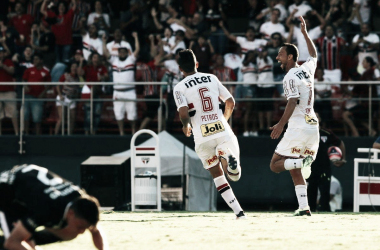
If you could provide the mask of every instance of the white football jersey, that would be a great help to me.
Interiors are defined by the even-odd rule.
[[[290,118],[288,124],[288,128],[297,128],[310,129],[314,128],[318,129],[318,120],[315,114],[313,106],[314,102],[314,76],[317,64],[317,58],[309,57],[306,62],[299,67],[290,69],[284,78],[283,83],[284,93],[288,100],[291,98],[298,98],[298,102],[293,113]]]
[[[219,98],[223,101],[225,101],[232,96],[228,90],[221,83],[215,75],[202,73],[197,72],[197,73],[186,77],[174,87],[173,95],[177,106],[177,110],[182,107],[188,107],[191,119],[192,131],[194,136],[194,140],[196,145],[224,136],[233,135],[233,133],[219,106]]]
[[[84,59],[87,60],[91,54],[91,53],[95,52],[99,54],[99,55],[103,55],[103,43],[101,39],[100,38],[96,38],[94,39],[89,36],[89,33],[87,33],[82,37],[83,51],[82,49]]]
[[[114,89],[124,89],[133,87],[136,85],[128,84],[119,84],[122,83],[126,83],[135,82],[135,70],[136,58],[132,52],[124,61],[120,61],[119,57],[110,57],[109,62],[110,62],[112,66],[113,82],[118,84],[114,85]]]

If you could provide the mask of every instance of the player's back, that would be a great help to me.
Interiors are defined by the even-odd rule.
[[[188,106],[191,119],[192,129],[194,137],[195,143],[198,144],[227,135],[233,134],[232,130],[223,115],[223,113],[220,107],[220,103],[219,98],[225,101],[225,100],[233,96],[228,91],[220,82],[215,75],[202,73],[198,72],[189,76],[188,76],[175,86],[174,91],[174,97],[178,108],[184,106]]]
[[[316,58],[309,57],[307,61],[299,67],[290,69],[284,78],[283,85],[284,83],[284,91],[287,98],[298,98],[298,102],[296,107],[289,121],[289,127],[294,128],[318,128],[318,120],[316,117],[313,106],[314,106],[314,77],[316,66]]]

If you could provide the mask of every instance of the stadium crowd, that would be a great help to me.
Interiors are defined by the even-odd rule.
[[[298,17],[303,16],[306,21],[309,34],[317,46],[319,57],[315,88],[315,108],[322,119],[322,125],[331,128],[338,134],[349,136],[369,135],[369,126],[374,137],[380,129],[380,100],[372,101],[372,113],[369,115],[369,92],[375,98],[380,96],[380,85],[367,85],[365,81],[380,80],[380,73],[378,65],[380,21],[380,0],[264,0],[161,0],[157,1],[141,0],[120,1],[82,0],[1,0],[0,5],[0,82],[25,82],[25,103],[23,112],[25,123],[25,133],[39,134],[44,133],[59,134],[63,122],[69,121],[69,133],[92,133],[118,130],[119,134],[124,135],[124,119],[129,120],[127,132],[134,133],[137,129],[158,127],[152,121],[157,121],[160,85],[148,84],[155,81],[168,83],[160,86],[167,97],[164,128],[175,132],[179,124],[172,95],[172,87],[182,78],[176,59],[176,52],[182,49],[189,48],[193,50],[199,63],[198,71],[215,74],[222,82],[243,82],[247,84],[227,85],[235,98],[259,98],[254,101],[238,101],[232,124],[234,131],[245,136],[256,136],[263,133],[281,117],[286,102],[283,98],[282,81],[284,74],[275,58],[282,43],[289,42],[297,44],[299,51],[299,61],[304,62],[308,56],[307,47],[300,31]],[[22,86],[0,85],[1,112],[0,119],[7,117],[11,119],[15,135],[19,133],[20,103],[11,100],[22,97]],[[75,82],[79,85],[29,85],[28,82]],[[355,85],[336,84],[328,85],[323,82],[358,81]],[[112,82],[116,85],[87,85],[86,82]],[[146,102],[124,102],[115,100],[136,99],[146,99]],[[94,99],[92,120],[89,98],[92,91]],[[147,82],[143,85],[133,85],[137,81]],[[90,120],[95,128],[90,131]],[[30,120],[34,125],[33,129],[29,128]],[[108,98],[115,101],[103,101]],[[369,124],[370,115],[373,121]]]

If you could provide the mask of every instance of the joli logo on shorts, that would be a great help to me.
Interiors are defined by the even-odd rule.
[[[217,133],[224,131],[225,129],[221,121],[217,121],[217,122],[206,124],[205,124],[201,126],[201,130],[203,137],[205,137],[216,134]]]

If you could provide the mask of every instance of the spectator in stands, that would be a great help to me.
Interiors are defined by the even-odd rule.
[[[199,64],[198,68],[198,72],[207,73],[211,72],[210,71],[210,65],[211,57],[212,57],[214,53],[214,49],[209,38],[206,42],[206,38],[202,35],[200,35],[197,40],[197,44],[195,41],[191,41],[189,47],[189,49],[193,50]]]
[[[30,14],[35,20],[39,20],[40,18],[40,7],[43,1],[44,0],[30,0],[28,4],[26,10],[27,8],[27,14]]]
[[[59,131],[61,128],[63,112],[65,112],[65,107],[69,108],[69,112],[70,117],[66,118],[69,125],[68,134],[71,135],[74,129],[75,122],[76,116],[76,102],[72,100],[78,98],[79,94],[79,85],[57,85],[56,88],[58,94],[57,96],[57,100],[56,104],[58,113],[58,119],[55,128],[55,135],[58,135]],[[78,74],[78,66],[79,66],[76,62],[72,62],[68,68],[69,70],[60,77],[59,82],[79,82],[80,80]]]
[[[30,43],[30,39],[31,29],[34,19],[31,15],[27,14],[25,14],[25,9],[22,3],[21,2],[17,2],[15,6],[15,16],[14,16],[10,19],[9,26],[13,27],[17,30],[20,35],[20,39],[16,42],[16,49],[20,54],[23,50],[25,45]]]
[[[362,29],[361,25],[368,23],[370,19],[370,13],[371,1],[369,0],[354,0],[354,3],[353,3],[350,17],[348,19],[351,23],[350,31],[355,32],[355,33],[360,31]]]
[[[17,40],[21,40],[22,36],[20,36],[20,35],[15,28],[7,26],[6,21],[7,20],[5,16],[0,16],[0,40],[1,42],[5,41],[6,44],[10,51],[10,53],[9,55],[7,51],[7,56],[12,55],[15,53],[16,53],[16,42]]]
[[[45,0],[41,6],[41,12],[48,23],[51,24],[51,29],[55,36],[56,40],[56,44],[55,48],[56,54],[56,62],[67,62],[70,57],[71,47],[73,43],[72,34],[72,28],[74,13],[76,9],[76,0],[71,0],[72,6],[68,11],[65,3],[61,1],[58,5],[58,13],[56,13],[51,10],[46,8],[48,1],[49,0]]]
[[[283,24],[279,23],[280,11],[279,9],[273,9],[271,12],[271,17],[270,21],[263,23],[260,28],[260,33],[263,34],[265,39],[269,40],[271,35],[276,32],[279,33],[285,38],[286,36],[285,28]]]
[[[160,22],[157,17],[158,14],[154,7],[153,9],[152,7],[151,13],[155,25],[158,30],[161,31],[166,27],[168,26],[174,31],[172,32],[176,32],[181,29],[184,33],[187,29],[183,26],[181,26],[185,23],[185,19],[181,15],[178,8],[172,3],[171,3],[166,6],[167,13],[168,11],[169,17],[165,20],[161,22]]]
[[[15,71],[15,68],[13,63],[10,59],[6,58],[6,51],[4,47],[0,45],[0,82],[13,82],[13,75]],[[17,106],[17,102],[7,101],[0,101],[0,126],[1,124],[1,120],[5,117],[11,118],[15,134],[18,135],[19,129],[18,123]],[[0,85],[0,99],[16,99],[15,86],[9,85]],[[5,44],[5,42],[2,43]],[[1,129],[0,132],[1,134]]]
[[[95,12],[92,12],[88,17],[87,21],[87,25],[89,26],[93,24],[97,27],[98,33],[101,37],[104,33],[108,33],[107,32],[110,27],[110,19],[108,14],[107,13],[103,13],[102,2],[98,0],[99,1],[95,1]]]
[[[233,53],[228,53],[224,55],[224,65],[227,67],[231,68],[234,72],[236,77],[238,77],[240,70],[242,66],[242,62],[244,58],[244,56],[241,50],[241,48],[239,44],[235,44],[235,48]],[[278,50],[276,55],[277,57],[278,52]]]
[[[233,70],[233,69],[230,68],[225,66],[225,61],[223,55],[217,55],[216,57],[214,66],[211,73],[215,75],[221,82],[228,82],[235,81],[238,79],[237,78]]]
[[[247,28],[246,32],[245,37],[237,36],[231,34],[225,27],[222,21],[219,24],[220,26],[223,30],[226,36],[231,40],[239,44],[243,53],[244,54],[248,52],[249,51],[253,51],[257,49],[262,46],[266,46],[267,45],[267,41],[263,39],[256,39],[255,36],[255,29],[252,27]]]
[[[330,7],[329,8],[325,17],[325,19],[326,23],[330,23],[333,27],[337,29],[341,27],[342,23],[346,21],[346,5],[345,1],[341,0],[330,0],[330,1],[329,5],[325,5]]]
[[[378,137],[374,143],[373,146],[373,148],[378,149],[380,149],[380,137]]]
[[[257,30],[260,26],[262,22],[261,21],[262,17],[258,18],[257,18],[260,14],[263,8],[262,6],[264,5],[258,3],[260,2],[257,0],[248,0],[250,7],[249,14],[248,19],[249,17],[249,26],[253,27]]]
[[[207,30],[207,26],[204,20],[203,14],[199,12],[195,12],[189,23],[189,29],[186,29],[185,35],[187,39],[192,39],[196,38],[196,36],[200,35],[204,35],[204,34]]]
[[[80,30],[81,26],[80,21],[82,18],[86,18],[89,15],[91,8],[90,4],[85,1],[87,0],[76,0],[76,8],[73,20],[73,24],[72,26],[73,32],[81,31]],[[71,9],[73,4],[71,2],[70,7]]]
[[[298,63],[301,64],[306,61],[309,56],[306,41],[304,38],[300,28],[297,26],[293,24],[294,15],[298,12],[294,11],[298,9],[294,9],[290,16],[288,18],[286,22],[286,24],[290,30],[289,33],[287,42],[291,43],[292,39],[295,39],[297,44],[297,48],[299,49],[299,56]],[[314,10],[312,11],[311,12],[311,16],[315,16],[319,19],[320,25],[314,28],[309,28],[311,27],[309,18],[307,17],[304,18],[307,26],[306,25],[309,36],[313,41],[319,38],[325,25],[325,21],[323,17],[320,15]]]
[[[248,51],[243,61],[241,69],[242,76],[242,80],[245,84],[237,86],[235,90],[235,98],[239,99],[240,98],[253,98],[257,95],[256,91],[257,85],[250,85],[257,82],[257,68],[256,63],[257,51]],[[245,106],[245,111],[243,120],[244,126],[244,131],[243,136],[258,136],[257,126],[256,126],[255,108],[253,101],[248,101],[240,102],[238,100],[238,105],[241,110],[243,108],[240,106]],[[250,128],[250,123],[252,120],[252,128]]]
[[[332,105],[330,100],[323,100],[326,98],[330,98],[332,94],[331,85],[325,84],[322,83],[326,81],[324,77],[324,70],[321,68],[317,68],[314,81],[315,81],[314,88],[315,98],[315,102],[314,106],[316,110],[318,110],[319,116],[320,114],[321,119],[322,120],[318,122],[324,127],[330,127],[331,122],[332,118]]]
[[[369,117],[368,108],[368,101],[352,100],[346,101],[346,111],[344,111],[343,116],[344,121],[349,127],[353,136],[358,138],[359,133],[357,128],[354,121],[360,121],[361,125],[363,125],[369,132],[368,115]],[[364,58],[363,63],[362,63],[365,70],[359,81],[371,81],[376,80],[375,75],[380,75],[379,71],[375,66],[376,64],[372,57],[368,56]],[[362,84],[356,84],[351,91],[347,93],[349,98],[368,98],[369,94],[368,85]],[[375,136],[377,132],[372,128],[370,136]],[[372,91],[372,95],[376,97],[374,88]],[[372,87],[375,85],[371,85]]]
[[[370,25],[365,23],[361,25],[361,34],[357,34],[353,39],[352,41],[351,48],[353,50],[358,49],[358,61],[359,61],[357,69],[358,73],[362,74],[365,70],[363,66],[363,61],[365,57],[369,56],[373,58],[376,63],[378,62],[377,53],[378,48],[379,50],[379,37],[376,33],[371,33]]]
[[[55,51],[55,45],[56,43],[55,36],[51,31],[49,26],[47,22],[41,20],[39,26],[35,27],[37,28],[32,28],[31,37],[31,46],[36,53],[43,53],[44,55],[44,61],[45,65],[50,71],[53,67],[55,63],[56,58]],[[37,36],[35,40],[34,36]],[[37,40],[37,42],[34,41]]]
[[[316,46],[318,46],[321,58],[321,66],[324,70],[324,74],[323,77],[324,81],[335,82],[340,82],[342,79],[342,72],[340,68],[341,55],[342,49],[347,45],[343,38],[336,36],[336,34],[334,26],[329,24],[325,26],[324,32],[324,36],[317,39]]]
[[[298,20],[298,17],[301,16],[305,16],[307,12],[312,11],[312,9],[309,4],[308,1],[304,0],[294,0],[294,4],[290,5],[288,8],[288,12],[291,13],[290,17],[292,20],[294,19]]]
[[[95,53],[100,54],[98,55],[103,55],[103,44],[102,40],[98,37],[98,32],[97,27],[93,24],[88,27],[88,33],[85,28],[84,19],[82,19],[81,33],[82,37],[83,51],[84,59],[88,61],[90,54]]]
[[[268,55],[268,51],[263,47],[258,48],[257,66],[258,72],[257,82],[261,84],[257,84],[257,98],[264,98],[269,99],[273,98],[275,90],[275,85],[271,84],[274,82],[273,71],[273,63],[272,59]],[[262,101],[260,100],[257,104],[259,123],[259,127],[260,131],[267,130],[271,127],[272,123],[273,106],[273,102],[270,100]]]
[[[259,15],[256,16],[256,20],[260,20],[265,19],[262,21],[266,22],[270,21],[272,18],[273,10],[276,9],[279,11],[279,15],[278,18],[279,22],[281,22],[285,21],[288,16],[287,10],[286,9],[283,3],[282,4],[280,0],[269,0],[267,5],[268,7],[262,10]]]
[[[173,89],[176,84],[183,78],[182,74],[179,68],[178,61],[179,57],[178,53],[183,49],[177,49],[176,53],[175,54],[175,59],[173,59],[162,61],[158,58],[155,59],[155,66],[165,67],[166,68],[166,72],[164,76],[161,81],[162,82],[167,82],[167,85],[168,84],[166,89],[167,93],[167,103],[166,112],[168,112],[168,117],[166,121],[167,122],[163,124],[164,126],[164,130],[172,129],[174,124],[173,125],[173,121],[175,117],[175,113],[170,111],[171,110],[175,110],[176,105],[174,101],[173,94]],[[165,91],[165,86],[164,89]]]
[[[285,74],[281,67],[281,65],[276,59],[279,50],[283,43],[282,35],[279,33],[274,33],[271,35],[271,39],[267,46],[268,56],[272,59],[273,63],[273,77],[275,82],[282,82],[283,78],[284,78]],[[281,96],[283,93],[283,88],[282,84],[277,84],[276,87],[277,91]]]
[[[118,49],[121,47],[127,48],[128,49],[128,53],[133,53],[133,50],[129,42],[123,40],[122,38],[123,38],[122,34],[121,29],[117,29],[114,31],[113,38],[114,36],[114,41],[109,42],[106,46],[109,53],[110,53],[111,57],[115,58],[119,56]]]
[[[81,95],[81,99],[85,99],[89,100],[91,97],[91,90],[93,87],[93,100],[94,98],[93,107],[93,115],[91,112],[91,107],[90,102],[85,102],[84,107],[84,116],[85,114],[84,123],[84,129],[86,135],[92,134],[96,134],[100,120],[102,109],[102,102],[96,100],[101,95],[102,91],[101,85],[84,85],[82,89]],[[86,66],[83,66],[85,60],[82,56],[79,66],[79,77],[84,77],[86,82],[102,82],[107,81],[109,77],[107,69],[103,64],[100,55],[94,52],[89,56]],[[93,116],[93,129],[91,132],[91,116]]]
[[[132,134],[134,134],[136,130],[136,126],[135,122],[137,117],[136,101],[116,101],[125,99],[134,100],[136,99],[136,94],[135,85],[130,83],[135,82],[135,67],[138,54],[140,50],[140,46],[137,33],[133,31],[132,35],[135,40],[135,51],[131,54],[126,47],[120,47],[118,50],[119,53],[117,58],[112,57],[105,44],[106,40],[106,36],[103,36],[103,48],[105,56],[109,61],[112,65],[114,88],[113,98],[114,100],[114,111],[118,126],[120,135],[124,135],[124,123],[125,113],[127,113],[127,119],[130,121],[131,125]]]
[[[32,115],[35,126],[35,134],[40,136],[41,132],[41,125],[43,113],[43,109],[44,103],[42,100],[36,100],[44,97],[49,87],[42,85],[32,85],[26,84],[24,88],[25,88],[25,99],[34,99],[34,101],[25,101],[24,110],[25,132],[28,136],[29,132],[29,123],[30,115]],[[23,80],[26,82],[51,82],[51,77],[48,69],[43,67],[43,60],[42,56],[38,54],[33,54],[33,67],[26,69],[23,76]]]
[[[210,33],[209,38],[214,48],[216,53],[220,54],[224,54],[226,51],[228,40],[224,34],[224,30],[220,26],[218,22],[227,21],[226,15],[223,9],[222,1],[214,0],[208,0],[204,6],[199,6],[199,11],[203,13],[205,17],[205,21],[210,29]]]
[[[32,62],[33,51],[31,47],[32,46],[26,46],[21,56],[17,53],[13,54],[12,60],[15,65],[15,79],[18,81],[22,81],[22,78],[24,73],[27,68],[29,68],[33,67],[33,60]]]

